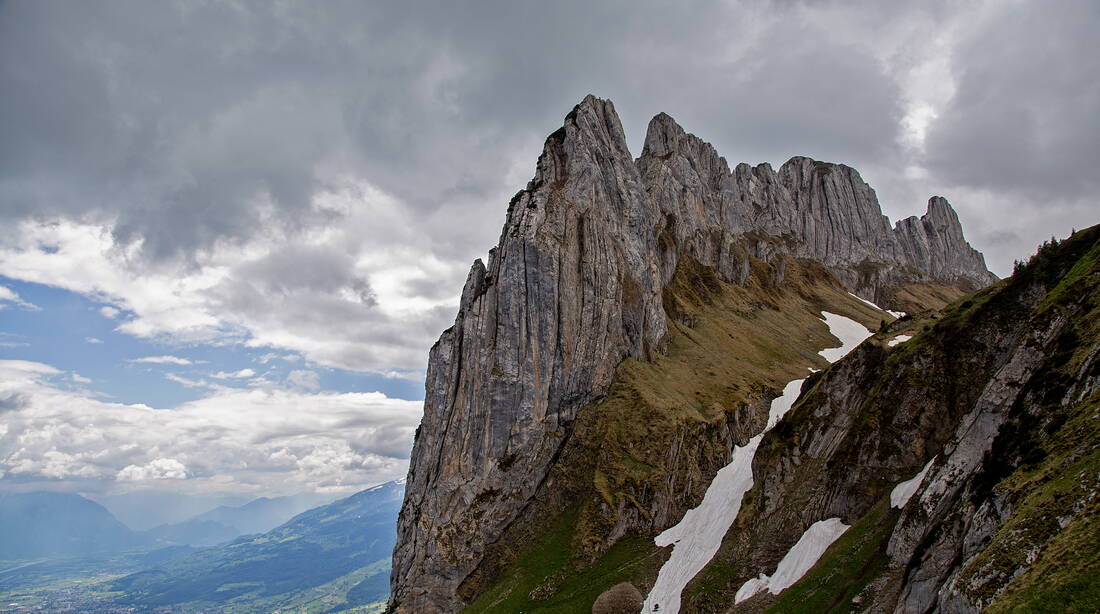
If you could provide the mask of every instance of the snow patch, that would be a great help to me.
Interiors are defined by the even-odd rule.
[[[933,457],[916,476],[909,480],[899,483],[891,492],[890,498],[892,507],[900,509],[904,507],[916,492],[921,484],[925,476],[931,467],[936,457]]]
[[[688,582],[709,563],[718,549],[724,536],[736,518],[744,495],[753,485],[751,463],[764,433],[754,436],[745,446],[735,446],[732,461],[717,473],[699,506],[688,511],[678,524],[664,531],[654,539],[657,547],[674,546],[671,556],[661,568],[658,578],[643,607],[644,612],[657,611],[674,614],[679,612],[681,593]]]
[[[819,352],[829,363],[834,362],[844,356],[872,334],[867,329],[857,322],[846,317],[828,312],[821,313],[831,333],[841,341],[842,345],[838,347],[826,349]]]
[[[895,337],[889,341],[887,345],[891,347],[898,345],[907,341],[911,339],[913,335],[906,335],[902,334]]]
[[[748,581],[736,592],[735,603],[743,601],[765,589],[776,595],[794,584],[813,567],[824,553],[850,526],[845,524],[838,518],[834,517],[814,523],[801,536],[779,563],[774,574],[770,577],[764,574]]]
[[[849,292],[848,294],[854,298],[878,310],[885,311],[876,304],[853,293]]]
[[[793,380],[786,385],[781,395],[772,401],[769,411],[769,418],[764,433],[773,428],[792,407],[800,393],[801,387],[805,379]]]
[[[755,595],[768,589],[770,581],[770,577],[761,573],[759,577],[750,579],[740,587],[735,596],[735,604],[739,603],[748,599]]]
[[[880,311],[883,311],[897,318],[901,318],[907,315],[907,313],[903,311],[894,311],[885,309],[870,301],[849,292],[849,295],[870,306]]]
[[[682,590],[712,559],[739,512],[744,494],[753,487],[752,461],[763,435],[780,421],[798,398],[804,378],[788,382],[779,398],[772,399],[766,427],[744,446],[736,446],[730,463],[719,471],[708,488],[700,505],[686,512],[680,522],[661,533],[654,540],[658,547],[673,546],[673,552],[661,568],[655,584],[644,602],[643,613],[658,611],[664,614],[678,614]],[[841,340],[842,346],[821,351],[821,355],[831,362],[845,355],[872,333],[857,322],[845,317],[824,311],[822,316],[831,333]]]

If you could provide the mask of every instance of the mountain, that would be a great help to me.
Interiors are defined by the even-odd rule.
[[[221,505],[243,505],[250,499],[246,496],[221,493],[209,495],[150,489],[143,489],[124,493],[88,495],[111,512],[114,516],[133,530],[140,531],[152,529],[159,526],[180,523]]]
[[[334,611],[384,600],[388,592],[389,563],[395,538],[395,522],[403,494],[403,485],[390,482],[299,514],[282,525],[263,534],[246,536],[224,545],[200,551],[184,559],[165,566],[129,575],[114,582],[109,589],[122,592],[121,605],[146,609],[165,608],[169,611],[231,610],[235,612],[263,612],[309,606],[310,611]]]
[[[296,515],[327,501],[314,495],[299,495],[270,498],[266,497],[257,498],[241,506],[222,506],[191,518],[192,522],[214,522],[235,528],[242,534],[265,532],[277,527]]]
[[[1042,546],[1003,558],[985,549],[1033,491],[1014,471],[1029,448],[1061,446],[1078,400],[1089,398],[1096,335],[1090,324],[1089,232],[1048,250],[1012,280],[998,281],[964,237],[958,217],[944,198],[932,197],[925,214],[890,225],[870,188],[853,168],[796,157],[780,167],[729,165],[708,145],[662,114],[651,120],[641,156],[633,160],[612,103],[589,96],[548,137],[531,182],[511,200],[501,239],[485,264],[475,260],[462,292],[458,316],[429,353],[424,419],[417,432],[393,560],[391,612],[585,612],[640,595],[648,612],[846,610],[871,603],[873,611],[970,611],[1002,594],[1010,579],[1028,576]],[[1054,370],[1066,398],[1053,388],[1038,409],[1017,393]],[[1090,486],[1056,517],[1077,528]],[[943,597],[973,563],[959,597]],[[992,443],[1010,431],[1014,442],[1003,450]],[[1068,363],[1047,363],[1037,357],[1060,353]],[[1019,411],[1041,416],[1015,426]],[[830,571],[813,567],[820,556],[831,562]],[[809,606],[778,601],[796,594]],[[1078,284],[1062,291],[1060,274]],[[1063,534],[1046,524],[1044,539]],[[1066,587],[1087,576],[1069,574]]]
[[[24,559],[51,556],[68,556],[121,551],[149,545],[146,538],[130,530],[100,505],[76,494],[45,492],[0,493],[0,560]]]
[[[319,504],[319,497],[312,495],[297,495],[272,498],[261,497],[239,506],[220,506],[179,523],[161,525],[146,532],[149,536],[162,542],[200,546],[208,546],[223,543],[241,535],[266,532],[282,524],[297,514]]]

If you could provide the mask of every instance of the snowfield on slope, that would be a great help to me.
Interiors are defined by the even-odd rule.
[[[896,346],[909,340],[912,339],[912,335],[907,335],[903,334],[895,337],[889,341],[887,345],[890,347]]]
[[[736,446],[730,463],[718,471],[699,506],[686,512],[680,522],[655,537],[657,547],[673,546],[673,552],[660,570],[655,584],[644,602],[642,613],[679,614],[682,590],[712,559],[739,512],[744,494],[753,487],[752,461],[763,435],[778,423],[796,401],[804,379],[788,382],[780,396],[771,402],[767,426],[744,446]],[[830,362],[835,362],[873,334],[856,321],[830,312],[822,312],[822,316],[831,333],[842,342],[839,347],[822,350],[820,354]]]
[[[870,301],[850,292],[849,295],[870,306],[881,311],[888,313],[896,318],[901,318],[907,315],[907,313],[903,311],[896,311],[885,309]]]
[[[776,571],[770,577],[764,574],[749,580],[736,592],[735,603],[739,603],[764,590],[777,594],[791,586],[813,567],[831,544],[843,534],[850,526],[845,524],[838,518],[834,517],[814,523],[803,534],[778,564]]]
[[[899,509],[904,507],[916,492],[921,484],[936,458],[934,456],[923,468],[918,474],[909,480],[899,483],[891,492],[891,506]]]

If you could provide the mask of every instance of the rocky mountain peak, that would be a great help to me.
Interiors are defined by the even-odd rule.
[[[849,290],[871,298],[908,283],[977,283],[992,276],[969,255],[956,253],[962,234],[937,230],[941,214],[929,211],[929,225],[904,223],[904,231],[890,230],[873,191],[852,168],[795,157],[776,173],[769,165],[730,167],[710,144],[687,132],[663,112],[650,122],[641,157],[633,159],[613,103],[589,95],[566,116],[562,127],[548,137],[531,181],[511,199],[506,225],[486,265],[476,260],[467,279],[455,325],[443,333],[429,356],[423,421],[415,441],[394,557],[392,611],[430,614],[461,611],[466,595],[462,587],[481,572],[487,553],[522,516],[550,475],[571,436],[577,412],[609,393],[618,364],[627,359],[650,363],[668,352],[670,317],[664,302],[665,291],[684,262],[699,273],[699,283],[744,285],[754,269],[770,284],[782,285],[791,259],[815,260]]]
[[[928,201],[927,212],[919,218],[913,216],[898,221],[893,229],[899,248],[905,259],[929,273],[934,277],[950,284],[960,284],[975,289],[995,281],[996,277],[986,269],[984,257],[966,241],[958,215],[947,200],[940,196],[934,196]]]
[[[687,133],[671,116],[661,111],[651,119],[648,125],[642,156],[661,156],[675,149],[675,143]]]
[[[692,134],[688,133],[670,116],[662,112],[655,116],[649,123],[641,155],[636,162],[643,177],[655,166],[667,167],[679,184],[698,183],[702,187],[716,194],[723,191],[723,182],[728,182],[731,176],[730,170],[726,161],[711,144]]]
[[[677,152],[690,157],[697,155],[701,157],[718,157],[714,148],[694,135],[688,133],[670,116],[663,112],[653,117],[648,125],[640,161],[656,157],[663,158]]]
[[[833,266],[856,264],[867,259],[891,261],[895,258],[889,245],[892,239],[887,219],[882,215],[875,191],[866,183],[855,169],[845,165],[822,162],[803,157],[794,157],[782,166],[778,173],[780,183],[788,187],[791,195],[790,209],[779,214],[791,225],[791,231],[809,245],[814,258]]]

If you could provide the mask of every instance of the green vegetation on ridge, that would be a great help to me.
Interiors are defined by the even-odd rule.
[[[562,516],[510,567],[492,588],[484,593],[463,611],[467,614],[510,614],[539,612],[569,614],[591,614],[593,603],[602,592],[621,582],[654,573],[665,558],[650,540],[635,536],[624,538],[617,543],[593,565],[576,567],[571,547],[576,518],[576,510]]]

